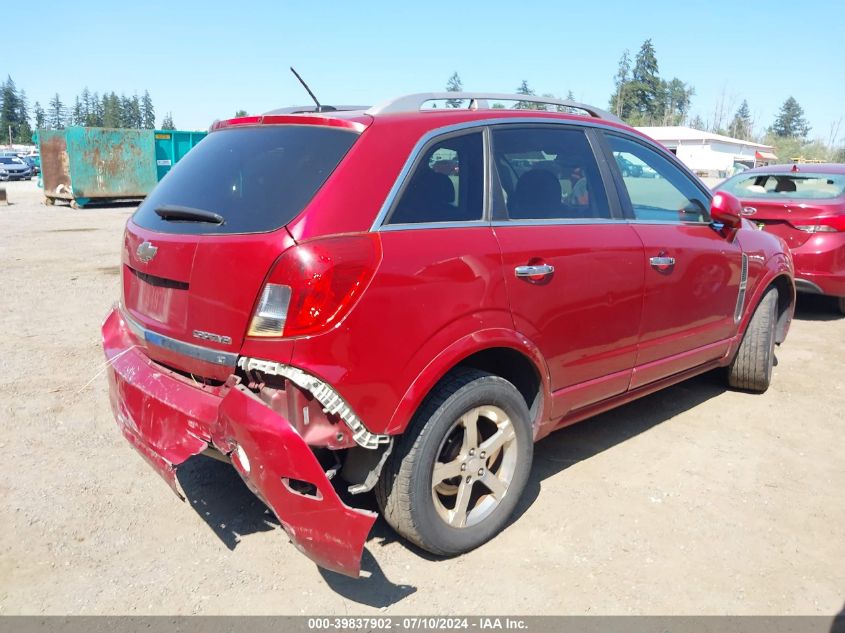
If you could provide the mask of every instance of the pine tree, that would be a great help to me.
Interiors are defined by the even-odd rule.
[[[631,63],[628,49],[626,49],[619,61],[616,75],[614,79],[616,90],[610,101],[610,107],[617,117],[625,119],[630,115],[632,107],[631,99],[633,95],[630,89],[631,80],[630,77]]]
[[[36,129],[42,129],[46,127],[46,116],[44,111],[40,103],[36,101],[33,108],[35,121],[35,125]]]
[[[53,129],[62,129],[65,127],[66,119],[66,109],[57,92],[48,104],[48,117],[49,127]]]
[[[124,95],[119,96],[119,106],[118,106],[120,126],[118,127],[125,128],[132,128],[131,100]]]
[[[100,97],[98,93],[94,92],[91,96],[91,111],[88,125],[92,127],[103,127],[104,109],[104,102]]]
[[[145,129],[155,129],[155,113],[153,103],[148,91],[145,90],[141,105],[142,127]]]
[[[751,128],[752,124],[750,109],[748,105],[747,100],[743,100],[733,118],[728,130],[730,135],[736,138],[747,140],[751,140],[752,132]]]
[[[90,92],[87,86],[85,86],[81,94],[81,109],[82,121],[77,125],[87,126],[91,126],[93,125],[91,121],[92,117],[92,105]]]
[[[102,119],[101,126],[108,128],[120,128],[122,123],[121,116],[121,105],[119,97],[113,92],[103,95],[102,100]]]
[[[21,90],[19,94],[18,105],[18,142],[25,143],[31,143],[33,132],[29,119],[29,113],[28,102],[25,91]]]
[[[632,74],[633,110],[639,114],[640,122],[652,122],[662,117],[663,113],[662,84],[659,78],[659,72],[655,49],[649,38],[642,45],[636,57]]]
[[[783,104],[777,117],[770,130],[775,136],[785,138],[794,138],[805,139],[811,128],[805,118],[803,109],[791,95]]]
[[[160,129],[165,130],[172,130],[176,129],[172,119],[172,115],[169,111],[162,120],[162,123]]]
[[[0,86],[0,139],[14,143],[18,135],[19,119],[19,98],[16,86],[12,78],[8,76],[6,82]]]
[[[529,87],[527,80],[523,79],[520,85],[516,90],[517,94],[529,96],[533,96],[536,94],[534,90]],[[534,102],[526,101],[520,101],[516,104],[515,109],[530,109],[535,110],[542,107],[542,105]]]
[[[449,92],[462,92],[463,88],[462,82],[456,70],[449,79],[446,86],[446,90]],[[461,106],[462,102],[460,99],[448,99],[446,103],[448,107],[457,108]]]
[[[141,103],[137,93],[131,99],[127,99],[127,127],[137,129],[141,129],[143,126],[143,121]]]
[[[71,116],[71,124],[75,126],[80,126],[84,125],[85,118],[84,118],[82,102],[77,95],[72,111]]]

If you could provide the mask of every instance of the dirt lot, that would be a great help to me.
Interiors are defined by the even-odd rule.
[[[0,344],[1,425],[0,614],[265,614],[366,613],[663,614],[833,614],[842,609],[845,592],[845,387],[845,323],[826,300],[802,299],[790,337],[778,353],[773,388],[762,397],[726,391],[719,374],[708,374],[556,434],[538,444],[532,478],[516,519],[498,538],[480,549],[453,560],[437,560],[399,540],[379,520],[368,543],[364,561],[367,578],[355,581],[320,570],[295,550],[270,514],[246,489],[230,466],[199,457],[188,464],[180,478],[192,502],[183,505],[121,437],[109,412],[99,337],[99,323],[118,294],[119,237],[132,206],[77,211],[43,206],[34,183],[7,184],[12,206],[0,206],[1,326],[6,333]]]

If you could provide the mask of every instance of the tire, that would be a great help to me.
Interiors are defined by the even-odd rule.
[[[432,390],[418,410],[405,433],[400,437],[375,489],[376,497],[385,519],[399,534],[424,549],[438,555],[456,555],[476,548],[500,532],[513,511],[528,480],[533,454],[533,436],[529,411],[523,398],[511,383],[497,376],[474,369],[459,369],[448,375]],[[467,499],[466,511],[462,512],[458,502]],[[476,442],[472,441],[471,427],[476,429]],[[436,478],[434,464],[439,464]]]
[[[845,315],[845,297],[838,297],[837,300],[837,305],[839,312],[843,315]]]
[[[774,360],[774,348],[776,335],[778,292],[776,288],[770,288],[764,295],[755,310],[736,355],[729,367],[728,381],[731,387],[752,392],[764,393],[770,385]]]

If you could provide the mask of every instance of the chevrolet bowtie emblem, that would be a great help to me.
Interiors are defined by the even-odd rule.
[[[136,251],[136,255],[139,260],[144,263],[147,263],[155,257],[158,247],[152,245],[148,240],[139,245]]]

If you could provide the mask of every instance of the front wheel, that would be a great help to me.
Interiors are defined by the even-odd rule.
[[[527,482],[533,454],[533,438],[529,411],[523,398],[511,383],[497,376],[474,369],[462,369],[453,373],[436,386],[418,411],[385,467],[376,489],[377,499],[387,522],[404,537],[430,552],[440,555],[456,555],[477,547],[496,535],[504,526]]]
[[[766,392],[770,384],[773,370],[777,317],[778,293],[777,288],[770,288],[766,292],[755,310],[736,355],[729,368],[729,385],[735,388],[760,393]]]
[[[845,315],[845,297],[840,297],[837,299],[838,305],[838,309],[841,314]]]

